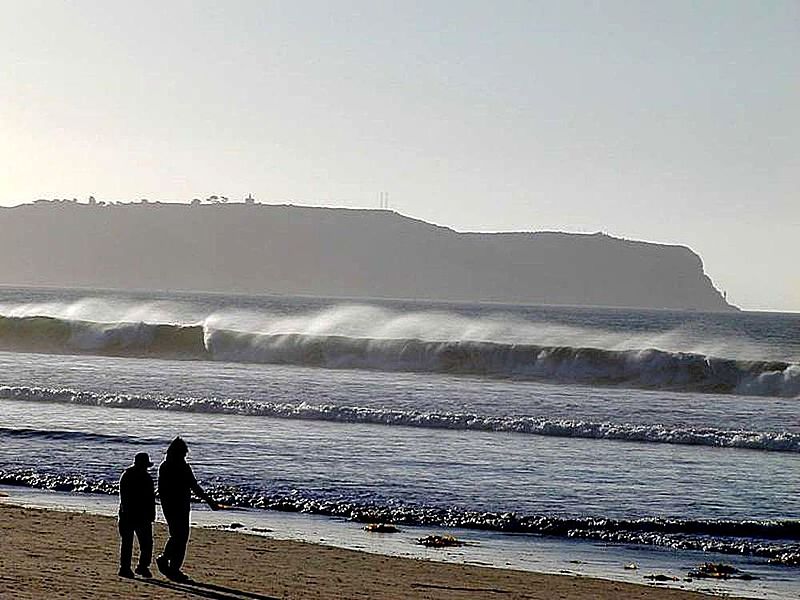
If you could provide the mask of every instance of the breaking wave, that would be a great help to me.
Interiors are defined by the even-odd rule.
[[[80,405],[241,415],[291,419],[467,431],[500,432],[546,436],[735,448],[779,452],[800,452],[800,437],[798,433],[674,427],[655,424],[618,423],[522,416],[490,416],[466,413],[405,411],[376,408],[344,406],[328,404],[290,403],[275,403],[234,399],[147,396],[139,395],[101,394],[77,390],[19,387],[0,387],[0,398],[32,402],[54,402]],[[35,435],[31,430],[18,430],[16,435]],[[10,430],[0,429],[0,435],[10,435]],[[54,435],[43,431],[40,435]]]
[[[596,540],[606,542],[651,545],[686,550],[692,550],[762,557],[774,563],[800,567],[800,520],[699,520],[660,518],[616,519],[601,517],[567,517],[555,515],[485,512],[458,508],[407,504],[394,502],[372,503],[323,494],[317,496],[297,490],[281,491],[265,491],[210,483],[203,486],[219,501],[230,506],[331,516],[361,522],[383,522],[411,526],[447,527]],[[69,492],[117,494],[117,483],[100,479],[93,480],[81,475],[44,473],[29,469],[17,470],[0,470],[0,485],[23,486]]]
[[[126,322],[105,323],[44,316],[30,316],[18,317],[0,316],[0,349],[14,351],[144,357],[198,359],[207,358],[208,353],[204,346],[204,328],[199,325],[181,325],[164,323]]]
[[[673,352],[655,349],[625,350],[465,340],[436,341],[412,338],[384,338],[298,333],[263,333],[214,327],[212,318],[202,324],[134,323],[103,323],[46,316],[0,316],[0,350],[195,360],[214,360],[249,363],[282,364],[339,369],[363,369],[437,373],[683,391],[788,397],[800,396],[800,365],[781,361],[737,360],[687,352]]]

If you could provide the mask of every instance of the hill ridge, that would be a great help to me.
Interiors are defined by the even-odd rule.
[[[168,290],[441,300],[455,301],[705,310],[735,310],[712,284],[698,255],[686,246],[616,238],[604,233],[530,232],[463,232],[387,210],[252,204],[191,205],[168,203],[90,205],[71,203],[21,205],[0,210],[0,285],[17,285],[152,290]]]

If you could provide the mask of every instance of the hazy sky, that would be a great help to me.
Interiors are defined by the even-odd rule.
[[[155,199],[184,201],[213,194],[241,197],[250,192],[262,201],[377,208],[379,191],[389,192],[392,208],[411,216],[462,230],[524,230],[605,231],[617,236],[688,245],[703,257],[707,273],[734,303],[749,309],[800,310],[800,1],[706,2],[365,1],[64,1],[0,0],[0,204],[11,205],[43,198]]]

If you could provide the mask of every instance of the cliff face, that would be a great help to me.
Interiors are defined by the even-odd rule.
[[[556,233],[460,233],[389,212],[238,204],[193,206],[173,204],[112,206],[56,205],[44,204],[0,209],[0,284],[7,285],[213,291],[363,297],[379,297],[708,310],[732,310],[704,273],[700,258],[688,248],[622,240],[606,236]]]

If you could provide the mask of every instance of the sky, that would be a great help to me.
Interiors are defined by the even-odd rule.
[[[708,275],[733,303],[745,309],[800,311],[800,2],[790,1],[514,1],[228,1],[0,0],[0,205],[14,205],[44,198],[184,201],[216,194],[238,199],[252,193],[260,202],[379,208],[378,193],[387,192],[392,210],[461,231],[603,231],[615,236],[689,246],[702,257]]]

